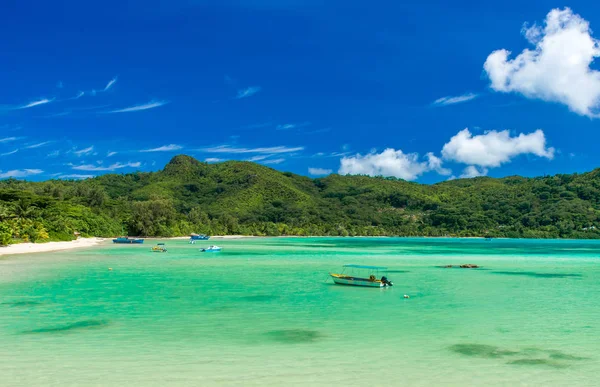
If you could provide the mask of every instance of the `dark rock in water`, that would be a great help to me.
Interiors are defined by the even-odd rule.
[[[20,307],[35,306],[43,304],[41,303],[43,302],[33,301],[16,301],[12,302],[6,302],[1,305],[7,305],[13,307]]]
[[[284,343],[296,344],[297,343],[309,343],[314,342],[322,338],[324,336],[319,332],[314,330],[294,329],[288,329],[286,330],[279,330],[271,331],[266,333],[272,340]]]
[[[447,265],[443,266],[440,267],[444,268],[452,268],[455,266],[451,265]]]
[[[550,355],[548,356],[552,359],[557,360],[566,360],[575,361],[586,360],[590,358],[571,355],[560,351],[556,351],[552,350],[554,351],[547,351]]]
[[[499,358],[504,356],[508,356],[517,355],[518,352],[506,350],[502,350],[498,347],[489,345],[475,344],[457,344],[448,348],[452,351],[459,354],[472,357],[489,358]]]
[[[460,268],[479,268],[479,266],[475,264],[464,264],[460,265]]]
[[[566,364],[560,363],[549,359],[538,358],[534,359],[519,359],[511,361],[506,364],[516,365],[535,366],[546,366],[559,369],[560,368],[566,368],[567,366]]]
[[[83,320],[74,323],[61,326],[46,328],[34,329],[36,330],[23,331],[22,333],[26,334],[45,333],[59,333],[72,331],[77,330],[82,330],[100,328],[107,326],[108,322],[104,320]]]

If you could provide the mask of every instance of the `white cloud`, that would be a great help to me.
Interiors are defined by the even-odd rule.
[[[357,154],[354,156],[342,158],[339,173],[343,175],[350,174],[356,174],[374,176],[391,176],[401,178],[405,180],[414,180],[424,173],[430,170],[429,163],[420,161],[417,153],[412,153],[406,154],[399,150],[389,148],[380,153],[373,152],[365,155]]]
[[[527,97],[566,104],[572,112],[591,117],[600,117],[600,71],[594,70],[590,67],[596,57],[600,57],[600,41],[592,37],[589,23],[578,15],[573,13],[569,8],[552,10],[547,14],[544,27],[534,25],[530,27],[524,26],[523,32],[527,40],[536,46],[533,50],[526,49],[513,59],[509,60],[510,51],[503,49],[495,51],[487,57],[484,68],[490,78],[492,89],[502,92],[517,92]]]
[[[154,101],[154,100],[147,103],[143,104],[136,105],[120,109],[114,110],[107,112],[108,113],[116,113],[133,112],[146,110],[156,108],[164,105],[168,103],[168,101]]]
[[[297,129],[311,125],[310,124],[310,122],[304,122],[300,123],[293,123],[281,124],[276,126],[276,130],[286,130]]]
[[[0,179],[3,178],[8,178],[10,177],[17,178],[40,174],[44,172],[43,170],[35,169],[24,169],[22,170],[12,170],[4,172],[0,171]]]
[[[426,154],[427,159],[428,169],[431,170],[436,171],[438,174],[446,176],[451,175],[452,171],[450,169],[442,167],[443,162],[442,159],[436,156],[431,152],[430,152]]]
[[[11,141],[15,141],[19,139],[18,137],[8,137],[4,138],[0,138],[0,143],[11,142]]]
[[[296,152],[304,150],[304,147],[292,147],[280,146],[270,147],[248,148],[241,148],[233,147],[226,145],[220,146],[200,149],[200,151],[211,153],[229,153],[233,154],[254,153],[269,153],[273,154],[288,153]]]
[[[109,152],[108,152],[106,157],[110,157],[115,155],[119,152],[111,151]]]
[[[170,144],[168,145],[164,145],[160,147],[151,149],[141,150],[139,151],[142,152],[161,152],[174,151],[182,149],[182,146],[174,144]]]
[[[285,159],[283,158],[279,158],[277,159],[268,159],[261,162],[261,163],[266,165],[279,164],[285,161]]]
[[[467,93],[462,95],[456,96],[448,96],[440,98],[433,102],[433,105],[440,106],[444,106],[456,104],[466,102],[474,99],[478,97],[478,94],[471,93]]]
[[[238,90],[236,98],[237,99],[245,98],[250,97],[256,94],[261,91],[261,87],[257,86],[254,86],[239,90]]]
[[[139,167],[142,164],[139,162],[129,162],[124,164],[122,163],[115,163],[109,166],[105,167],[91,164],[75,165],[71,166],[73,170],[94,171],[113,171],[119,169],[130,167],[135,168]]]
[[[45,141],[47,142],[43,142],[34,144],[24,147],[26,149],[33,149],[41,147],[49,144],[53,142],[51,141]]]
[[[258,155],[248,158],[247,161],[254,162],[263,160],[272,156],[273,155],[268,154],[266,155]]]
[[[14,154],[18,152],[19,150],[20,149],[15,149],[15,150],[8,152],[0,154],[0,156],[6,156]]]
[[[206,158],[204,161],[208,163],[215,163],[224,161],[224,159],[218,158]]]
[[[488,167],[497,167],[504,163],[508,162],[514,157],[524,154],[532,154],[550,159],[554,156],[554,147],[547,148],[545,136],[542,130],[537,129],[534,133],[526,134],[522,133],[515,137],[511,137],[508,130],[500,131],[489,131],[484,134],[473,136],[468,129],[464,129],[450,139],[450,141],[443,146],[442,153],[444,159],[477,166]]]
[[[88,155],[89,154],[93,152],[94,148],[94,146],[90,146],[90,147],[82,149],[77,151],[73,151],[74,154],[78,156]]]
[[[316,168],[309,167],[308,170],[309,174],[312,175],[318,176],[321,175],[328,175],[332,173],[332,169]]]
[[[460,176],[460,178],[470,178],[482,176],[486,176],[488,172],[488,169],[483,167],[479,169],[475,166],[472,166],[472,165],[465,168]]]
[[[33,101],[25,105],[20,106],[15,108],[16,109],[24,109],[31,108],[36,106],[43,105],[49,103],[53,101],[53,99],[48,99],[44,98],[39,100]]]
[[[60,151],[59,150],[55,150],[53,151],[49,153],[48,153],[47,157],[57,157],[60,153]]]
[[[110,89],[117,81],[117,77],[115,77],[109,81],[103,90],[104,91],[106,91]]]

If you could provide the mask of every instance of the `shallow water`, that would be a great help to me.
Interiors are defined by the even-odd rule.
[[[150,253],[150,244],[136,246],[104,245],[91,249],[0,258],[0,386],[163,385],[352,385],[423,386],[456,385],[516,386],[520,385],[595,386],[600,372],[600,243],[594,241],[482,240],[374,238],[258,238],[213,242],[225,247],[221,253],[199,253],[199,245],[188,245],[186,241],[167,241],[168,253]],[[333,285],[326,274],[346,263],[387,266],[395,287],[386,289],[369,289]],[[441,265],[477,263],[482,269],[446,269]]]

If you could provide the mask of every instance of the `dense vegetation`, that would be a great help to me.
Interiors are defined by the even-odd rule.
[[[12,179],[0,181],[0,245],[17,240],[69,240],[76,231],[83,235],[114,236],[122,233],[145,236],[178,236],[192,233],[266,235],[331,235],[474,236],[544,238],[600,238],[600,231],[595,228],[600,219],[600,169],[589,173],[535,178],[512,177],[497,179],[485,177],[450,181],[432,185],[422,185],[392,178],[331,175],[325,178],[313,179],[289,173],[282,173],[254,163],[233,161],[216,164],[206,164],[184,155],[174,157],[164,170],[155,173],[111,174],[81,181],[64,181],[28,182]]]

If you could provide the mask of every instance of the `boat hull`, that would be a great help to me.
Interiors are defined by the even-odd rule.
[[[144,239],[134,239],[116,238],[118,239],[113,239],[113,243],[118,244],[142,244],[144,243]]]
[[[371,281],[372,280],[362,278],[345,276],[336,274],[330,274],[335,284],[342,285],[351,286],[372,287],[379,288],[388,286],[379,280]]]

